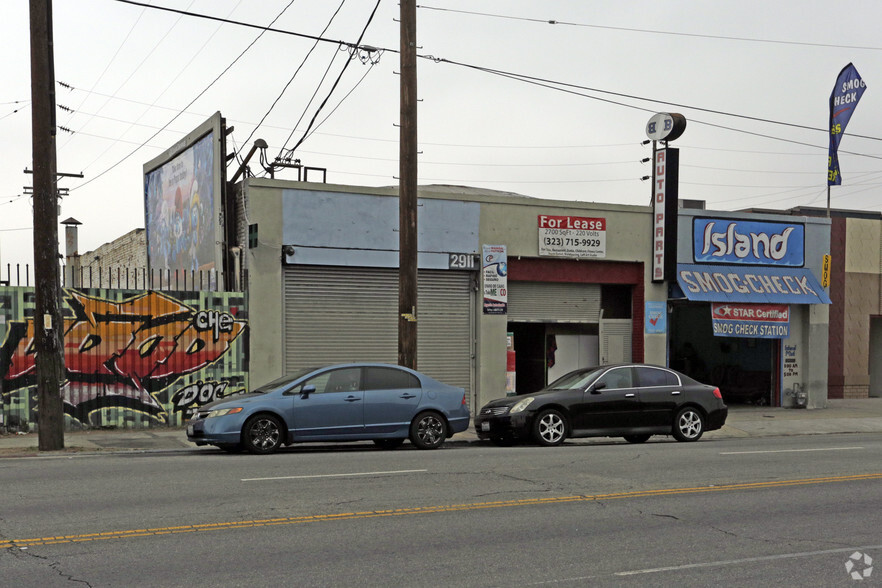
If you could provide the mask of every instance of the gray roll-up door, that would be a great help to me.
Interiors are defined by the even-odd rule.
[[[362,268],[294,265],[284,267],[284,344],[285,372],[289,373],[298,369],[341,362],[362,361],[398,363],[398,270],[386,268]],[[470,396],[472,387],[474,293],[471,273],[437,270],[420,270],[418,277],[418,350],[417,361],[419,371],[448,384],[465,388]]]
[[[597,323],[600,316],[601,300],[601,287],[597,284],[544,282],[532,282],[508,281],[508,320],[512,322],[537,322],[554,323],[563,322],[586,323]]]

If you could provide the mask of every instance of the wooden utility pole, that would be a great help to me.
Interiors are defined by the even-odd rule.
[[[418,260],[417,200],[417,87],[416,42],[416,0],[400,0],[400,146],[399,195],[400,199],[399,222],[399,299],[398,364],[413,369],[417,369],[417,274]]]
[[[41,451],[61,450],[64,446],[64,427],[61,385],[64,379],[64,364],[62,340],[63,325],[60,312],[60,277],[58,239],[54,65],[52,33],[52,11],[51,0],[30,0],[32,123],[33,189],[33,223],[35,278],[35,307],[34,319],[35,361],[38,397],[38,446]]]

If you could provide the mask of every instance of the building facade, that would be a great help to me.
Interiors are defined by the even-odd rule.
[[[418,370],[467,390],[473,407],[510,393],[530,393],[575,367],[634,360],[662,364],[666,363],[666,333],[645,333],[645,303],[665,304],[666,286],[649,282],[652,213],[650,207],[544,200],[479,189],[439,186],[420,188],[418,198]],[[254,385],[287,371],[320,363],[361,360],[397,362],[398,198],[396,188],[362,188],[249,178],[239,188],[247,223],[248,247],[243,247],[251,297],[251,362]],[[505,256],[490,265],[484,253],[489,247]]]
[[[824,408],[827,398],[828,331],[830,299],[825,282],[832,278],[825,271],[825,256],[829,263],[830,241],[830,219],[799,217],[790,215],[680,209],[678,217],[677,282],[672,285],[671,302],[670,366],[720,387],[726,402],[793,407]]]

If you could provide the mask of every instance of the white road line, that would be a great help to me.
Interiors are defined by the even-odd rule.
[[[765,556],[761,556],[739,559],[704,562],[672,566],[616,572],[609,575],[616,576],[630,576],[700,568],[707,568],[786,559],[800,558],[843,553],[852,553],[856,551],[866,552],[882,548],[882,545],[832,549],[819,551],[793,553]],[[583,583],[608,576],[601,574],[588,576],[560,578],[525,584],[529,586],[545,586],[555,584],[579,582]]]
[[[739,451],[741,452],[721,452],[720,455],[738,455],[755,454],[778,453],[807,452],[855,450],[866,449],[863,447],[833,447],[831,448],[797,449],[777,450]]]
[[[301,479],[322,478],[345,477],[376,475],[403,474],[410,473],[424,473],[429,470],[424,469],[418,470],[407,470],[385,471],[350,473],[338,474],[312,475],[293,476],[277,477],[259,478],[241,479],[242,482],[280,480]]]
[[[859,551],[865,552],[882,548],[882,545],[871,546],[844,548],[816,551],[780,554],[778,555],[762,556],[732,560],[728,560],[687,564],[676,566],[663,567],[619,572],[614,573],[615,576],[623,576],[658,573],[659,572],[676,571],[688,569],[715,567],[751,563],[818,556]]]

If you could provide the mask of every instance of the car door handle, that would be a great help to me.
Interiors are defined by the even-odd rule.
[[[625,396],[627,398],[631,398],[637,396],[633,393],[626,393]]]
[[[415,396],[417,395],[406,393],[400,396],[400,398],[404,399],[409,399],[417,397]]]
[[[679,395],[682,393],[679,391],[672,391],[672,395]]]
[[[350,396],[344,399],[347,402],[354,402],[362,400],[358,397],[352,396]]]

